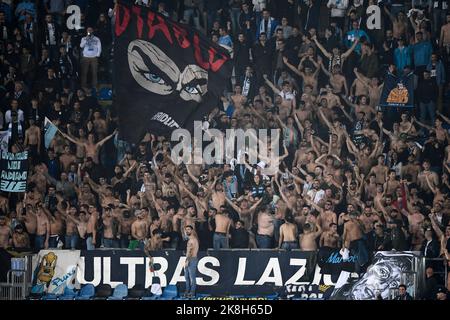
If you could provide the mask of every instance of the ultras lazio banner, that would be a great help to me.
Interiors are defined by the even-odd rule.
[[[418,252],[376,252],[366,272],[360,275],[353,273],[348,262],[343,262],[337,249],[316,252],[265,250],[210,250],[206,252],[200,252],[197,273],[197,292],[217,297],[236,295],[263,297],[277,293],[282,297],[297,299],[371,300],[380,295],[385,299],[390,298],[390,290],[397,288],[403,282],[413,296],[420,296],[423,285],[420,281],[416,284],[415,274],[419,275],[424,274],[424,261]],[[131,288],[137,284],[149,288],[152,284],[159,283],[163,289],[169,285],[177,285],[179,292],[183,292],[185,283],[183,266],[185,262],[184,252],[171,250],[150,253],[153,260],[153,270],[149,265],[150,259],[142,251],[116,250],[71,251],[67,250],[42,250],[33,260],[34,275],[33,280],[33,292],[62,293],[66,286],[78,288],[82,285],[89,283],[94,285],[109,284],[113,288],[122,283]]]
[[[380,106],[385,107],[401,107],[410,108],[414,107],[414,72],[407,75],[397,76],[391,73],[388,73],[385,78],[384,85],[380,101]]]
[[[158,135],[168,135],[177,128],[193,129],[194,120],[202,120],[217,104],[231,76],[232,62],[228,52],[190,26],[175,22],[146,7],[135,5],[133,1],[119,0],[116,13],[114,57],[114,103],[118,111],[122,139],[135,143],[147,132]]]
[[[323,274],[316,262],[316,252],[293,251],[289,252],[273,250],[268,251],[250,250],[210,250],[206,252],[200,252],[197,273],[197,292],[218,296],[233,295],[268,295],[276,293],[286,293],[286,286],[290,285],[306,289],[314,287],[315,292],[310,292],[318,296],[318,289],[334,287],[336,283],[346,283],[351,273],[346,271],[333,274]],[[180,291],[185,289],[184,269],[185,257],[182,251],[169,251],[152,252],[154,273],[149,268],[150,259],[139,251],[115,250],[99,251],[82,251],[78,264],[76,276],[78,284],[91,283],[96,286],[100,284],[109,284],[113,287],[124,282],[130,289],[137,283],[149,287],[154,283],[159,283],[163,288],[169,285],[177,285]]]

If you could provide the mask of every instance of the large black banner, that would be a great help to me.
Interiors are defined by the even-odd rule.
[[[405,75],[401,76],[397,76],[391,73],[389,73],[385,76],[384,85],[381,97],[380,104],[383,107],[403,107],[410,108],[414,107],[414,74],[412,73]]]
[[[219,98],[231,76],[232,68],[231,58],[226,50],[217,45],[194,29],[189,26],[177,23],[145,7],[133,5],[133,1],[119,0],[116,14],[114,58],[114,103],[118,110],[122,138],[131,142],[137,142],[145,132],[167,135],[177,128],[192,129],[194,120],[200,120],[217,105]]]
[[[411,295],[418,296],[423,285],[420,280],[424,272],[424,260],[418,254],[411,252],[376,252],[372,264],[361,276],[349,271],[348,262],[341,263],[337,250],[330,251],[328,257],[326,252],[322,252],[322,262],[317,261],[316,252],[265,250],[210,250],[199,254],[199,261],[197,269],[197,293],[218,297],[240,296],[247,297],[268,297],[278,293],[281,298],[309,300],[339,299],[366,300],[375,299],[379,294],[385,299],[390,297],[392,289],[396,289],[400,283],[406,284]],[[164,291],[169,284],[177,286],[179,292],[183,292],[185,283],[184,270],[185,257],[183,252],[170,250],[150,253],[154,264],[150,265],[151,259],[141,251],[117,250],[73,251],[67,250],[42,250],[33,260],[33,268],[36,272],[34,279],[37,287],[43,287],[45,292],[62,292],[66,286],[73,288],[75,279],[75,287],[89,283],[95,285],[108,284],[114,287],[122,283],[131,288],[137,284],[149,288],[154,284],[160,284]],[[9,260],[6,260],[5,271],[9,268]]]
[[[279,251],[212,251],[200,252],[197,274],[198,292],[221,296],[228,295],[269,295],[275,292],[284,292],[286,284],[299,285],[311,284],[315,279],[318,285],[321,279],[316,273],[316,253],[296,251],[289,252]],[[184,267],[185,257],[181,251],[152,252],[155,273],[153,274],[149,267],[149,258],[139,251],[119,251],[82,251],[78,265],[77,278],[78,283],[92,283],[96,285],[103,283],[108,283],[114,286],[120,283],[125,283],[131,288],[137,283],[144,284],[147,288],[153,283],[160,283],[162,287],[169,285],[177,285],[180,290],[184,290]]]
[[[1,159],[0,163],[1,173],[0,190],[6,192],[12,192],[17,193],[22,192],[26,192],[27,187],[28,167],[28,151],[19,153],[1,152]]]

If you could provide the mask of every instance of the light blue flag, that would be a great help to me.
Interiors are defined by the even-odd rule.
[[[46,116],[44,124],[44,132],[45,148],[48,149],[50,145],[51,142],[56,134],[58,130],[58,129]]]

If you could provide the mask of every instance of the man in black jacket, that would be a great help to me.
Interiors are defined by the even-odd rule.
[[[420,111],[420,121],[425,123],[428,114],[431,125],[434,125],[436,114],[436,104],[438,97],[439,90],[435,80],[431,79],[431,75],[430,71],[426,70],[423,74],[425,79],[419,82],[416,96],[418,99]]]
[[[394,299],[397,300],[413,300],[413,299],[410,294],[406,291],[407,289],[405,285],[404,284],[400,284],[398,288],[399,292],[399,295]]]
[[[421,250],[422,255],[426,258],[431,259],[439,257],[440,251],[440,245],[438,239],[437,241],[435,237],[433,237],[433,230],[429,227],[425,232],[425,239],[423,242]],[[426,261],[426,267],[432,266],[433,267],[435,266],[437,261]]]
[[[234,229],[231,229],[231,248],[248,248],[249,246],[249,235],[248,231],[244,228],[244,222],[240,220],[236,222],[236,225]]]

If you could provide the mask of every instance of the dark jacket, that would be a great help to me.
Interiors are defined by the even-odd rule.
[[[438,98],[438,94],[439,90],[435,79],[429,78],[431,79],[422,79],[419,83],[418,85],[416,97],[417,97],[419,102],[427,103],[431,101],[436,102]]]

